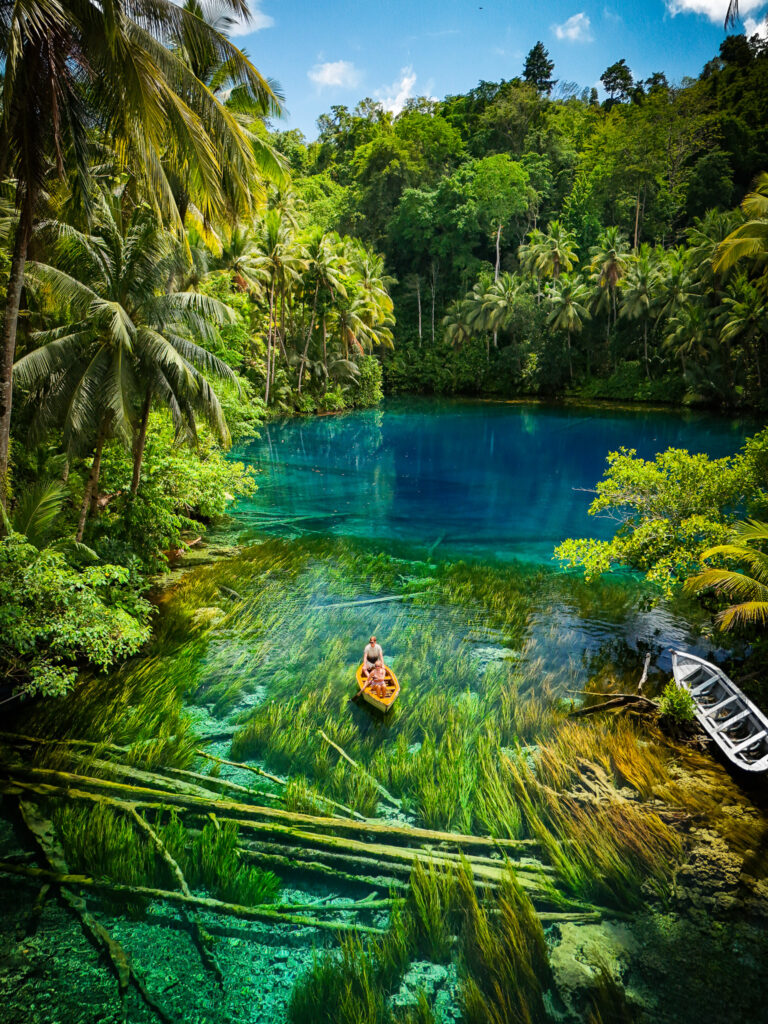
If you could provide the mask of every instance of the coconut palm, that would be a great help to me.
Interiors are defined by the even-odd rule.
[[[650,377],[648,346],[648,327],[652,313],[657,277],[653,259],[653,252],[648,244],[642,244],[632,260],[622,284],[622,306],[620,315],[628,319],[641,321],[643,326],[643,349],[646,374]]]
[[[518,257],[521,271],[536,279],[537,285],[537,304],[542,301],[541,280],[542,274],[541,267],[542,259],[545,249],[545,235],[541,230],[535,228],[528,235],[528,241],[520,246],[518,250]]]
[[[615,227],[609,227],[604,230],[595,246],[590,250],[591,258],[589,266],[591,279],[596,289],[595,311],[607,312],[607,339],[610,335],[611,317],[612,315],[614,327],[617,319],[617,289],[628,268],[629,243],[621,231]]]
[[[124,229],[118,203],[102,196],[95,199],[97,223],[92,235],[61,224],[56,227],[55,265],[30,262],[27,268],[30,287],[65,320],[65,325],[38,332],[33,339],[39,346],[20,359],[13,368],[19,385],[34,397],[36,407],[32,430],[43,432],[54,424],[62,426],[66,448],[94,451],[93,463],[82,506],[76,539],[81,541],[89,508],[95,507],[103,446],[110,435],[133,441],[132,493],[138,490],[149,415],[154,401],[169,409],[178,433],[195,436],[196,415],[202,415],[224,442],[229,436],[218,398],[200,369],[234,381],[234,375],[227,365],[193,341],[193,337],[213,341],[212,325],[230,322],[234,316],[224,304],[196,292],[170,292],[159,289],[172,278],[180,250],[146,207],[138,210]]]
[[[768,523],[752,520],[735,524],[729,544],[714,546],[703,553],[702,559],[718,558],[743,563],[747,570],[742,572],[721,568],[707,569],[687,582],[684,589],[689,593],[696,594],[710,591],[736,602],[717,614],[716,621],[721,629],[728,630],[737,625],[764,625],[768,619],[768,554],[762,549],[768,542]]]
[[[748,280],[745,275],[740,275],[728,286],[728,294],[724,295],[719,318],[721,340],[728,344],[741,343],[752,356],[755,368],[758,388],[762,390],[761,355],[761,346],[768,334],[768,307],[762,293],[756,285]]]
[[[304,259],[303,288],[306,293],[312,296],[311,315],[305,338],[299,366],[297,392],[301,395],[304,372],[308,359],[309,350],[317,325],[318,304],[323,308],[338,295],[346,297],[346,289],[344,283],[344,273],[345,267],[343,255],[340,251],[341,241],[338,235],[326,233],[320,228],[314,228],[303,247]],[[322,314],[323,339],[327,342],[326,314]],[[326,347],[324,343],[324,356]]]
[[[226,65],[231,82],[262,98],[264,106],[279,109],[275,93],[239,49],[192,11],[181,8],[170,0],[134,0],[129,7],[90,0],[1,0],[0,5],[0,63],[3,67],[0,136],[0,171],[15,178],[19,219],[14,241],[0,347],[0,500],[5,503],[12,400],[12,380],[18,318],[27,254],[44,182],[53,168],[63,177],[67,165],[74,170],[84,203],[89,199],[90,143],[106,138],[127,167],[147,185],[147,194],[160,212],[179,220],[172,189],[163,168],[163,159],[171,149],[188,163],[206,220],[225,210],[222,168],[239,192],[246,193],[256,165],[252,147],[229,110],[165,42],[186,35],[196,48],[210,47]],[[245,0],[222,0],[239,17],[249,17]]]
[[[271,208],[266,210],[254,225],[254,235],[256,247],[252,262],[253,271],[264,280],[268,296],[267,355],[265,390],[265,404],[269,403],[270,390],[275,378],[278,347],[287,361],[285,343],[286,302],[292,285],[299,277],[304,265],[301,252],[294,242],[293,228],[280,209]]]
[[[763,293],[768,297],[768,172],[762,172],[756,180],[754,190],[745,197],[741,205],[742,211],[747,219],[724,239],[717,251],[714,264],[715,271],[719,273],[730,270],[743,261],[748,261],[750,272],[756,279]]]
[[[578,250],[576,244],[574,232],[568,230],[558,219],[550,222],[541,240],[541,249],[537,261],[543,277],[549,277],[556,281],[562,272],[571,272],[576,262]]]
[[[691,302],[683,305],[669,323],[664,345],[674,357],[680,359],[683,373],[687,373],[689,361],[695,366],[700,367],[709,361],[714,343],[714,335],[711,311],[700,302]]]
[[[562,275],[552,282],[548,295],[550,307],[549,323],[555,328],[566,332],[569,375],[573,380],[572,348],[571,338],[574,333],[581,333],[585,321],[591,317],[588,309],[589,289],[580,276]]]

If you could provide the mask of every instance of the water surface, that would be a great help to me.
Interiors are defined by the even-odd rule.
[[[258,470],[259,493],[236,507],[237,519],[270,532],[335,534],[370,540],[383,548],[397,541],[421,546],[444,555],[498,560],[522,559],[549,563],[554,547],[567,536],[610,537],[615,523],[587,515],[595,484],[604,472],[607,453],[625,446],[647,459],[673,445],[717,457],[734,453],[745,440],[744,423],[700,413],[508,403],[406,399],[387,401],[381,409],[340,415],[280,421],[264,427],[259,438],[233,454]]]

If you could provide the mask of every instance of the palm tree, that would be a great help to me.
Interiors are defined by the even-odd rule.
[[[653,306],[656,275],[651,247],[644,243],[632,259],[622,286],[623,301],[620,315],[632,320],[641,320],[643,325],[643,348],[646,373],[650,378],[648,347],[648,326]]]
[[[521,245],[518,250],[518,258],[521,270],[531,276],[536,278],[537,286],[537,303],[541,302],[542,297],[541,286],[541,278],[542,274],[541,267],[542,259],[546,246],[544,233],[540,229],[534,228],[528,235],[528,242]]]
[[[579,276],[563,275],[553,281],[549,291],[549,301],[551,308],[549,323],[555,328],[566,332],[569,370],[569,377],[573,379],[571,335],[575,333],[581,333],[585,321],[591,317],[587,305],[589,297],[589,289]]]
[[[722,630],[728,630],[737,625],[764,625],[768,619],[768,555],[761,548],[768,540],[768,523],[752,520],[735,524],[730,543],[713,547],[703,552],[702,559],[717,557],[744,563],[748,571],[742,572],[726,569],[708,569],[688,581],[684,588],[688,593],[697,594],[710,591],[736,601],[717,615],[716,621]]]
[[[75,539],[81,540],[89,509],[95,509],[103,446],[110,435],[133,440],[133,494],[138,490],[149,416],[153,400],[170,409],[178,434],[195,435],[195,414],[201,414],[224,442],[229,433],[217,396],[200,369],[234,381],[231,368],[192,340],[192,336],[213,341],[211,325],[232,322],[233,314],[224,304],[196,292],[159,292],[157,288],[172,277],[180,251],[147,208],[139,209],[123,231],[118,201],[109,202],[102,196],[95,200],[97,220],[94,235],[59,224],[55,246],[56,266],[31,262],[27,265],[29,285],[61,312],[66,325],[38,332],[34,337],[39,346],[16,362],[14,369],[18,383],[33,395],[37,405],[33,425],[42,432],[52,424],[62,425],[67,449],[85,448],[95,452]]]
[[[184,157],[198,186],[203,216],[208,220],[226,209],[221,167],[240,192],[246,193],[257,164],[252,147],[231,112],[185,64],[181,56],[164,44],[185,35],[198,48],[210,47],[226,65],[231,81],[262,99],[265,108],[280,109],[276,94],[239,49],[192,11],[181,8],[170,0],[135,0],[129,8],[95,0],[50,2],[46,0],[4,1],[0,6],[0,63],[3,67],[0,139],[1,171],[14,177],[19,218],[15,234],[0,345],[0,501],[6,502],[14,356],[25,263],[44,181],[52,168],[63,178],[66,165],[73,167],[83,201],[88,203],[90,170],[89,145],[94,139],[112,144],[124,163],[147,187],[147,193],[158,210],[180,223],[170,182],[163,170],[163,157],[171,150]],[[222,0],[236,15],[249,17],[244,0]]]
[[[346,289],[344,285],[344,264],[342,255],[339,251],[340,241],[339,235],[326,233],[320,228],[314,228],[304,246],[304,265],[303,286],[306,293],[312,295],[312,305],[309,325],[307,329],[299,366],[297,392],[301,395],[304,372],[308,357],[309,349],[316,326],[318,307],[318,301],[322,306],[325,301],[333,301],[336,295],[346,296]],[[327,338],[325,315],[323,313],[323,338]]]
[[[265,280],[268,295],[267,358],[265,390],[265,404],[269,403],[270,390],[275,377],[278,347],[282,350],[283,356],[287,361],[285,345],[285,311],[287,294],[303,268],[302,254],[294,242],[292,227],[280,209],[271,208],[266,210],[254,226],[256,249],[252,262],[254,272]]]
[[[762,294],[757,285],[749,281],[745,275],[740,275],[728,286],[728,293],[723,298],[719,320],[721,325],[720,338],[727,343],[740,342],[752,353],[756,374],[758,389],[762,390],[761,355],[761,344],[768,335],[768,307]]]
[[[744,198],[741,208],[747,220],[730,233],[719,246],[714,264],[715,271],[721,273],[731,269],[744,260],[748,260],[751,274],[755,276],[762,291],[768,297],[768,172],[762,172],[756,179],[754,190]]]
[[[590,251],[592,259],[589,266],[591,277],[597,290],[596,300],[594,304],[596,311],[607,311],[607,327],[606,340],[610,338],[611,313],[614,327],[617,319],[617,303],[616,298],[618,285],[626,273],[629,262],[629,243],[618,227],[609,227],[604,230],[597,243]]]
[[[541,239],[541,248],[537,262],[539,268],[543,276],[557,280],[562,272],[571,272],[577,260],[577,249],[574,232],[567,230],[559,220],[551,221]]]
[[[687,373],[689,360],[696,367],[701,367],[709,360],[713,348],[714,335],[711,311],[700,302],[692,302],[683,305],[675,316],[669,322],[667,335],[663,345],[670,350],[675,357],[680,359],[683,373]]]
[[[196,77],[226,109],[249,144],[257,173],[250,177],[248,192],[242,190],[236,177],[232,179],[226,160],[220,160],[223,190],[230,215],[247,214],[255,202],[261,204],[266,198],[265,181],[283,187],[288,179],[285,158],[274,149],[257,127],[266,116],[280,112],[277,103],[283,100],[278,84],[271,80],[243,81],[238,77],[236,65],[213,44],[213,40],[200,36],[196,22],[186,20],[171,37],[170,47]],[[167,153],[164,165],[173,189],[182,224],[188,214],[201,232],[205,233],[209,226],[199,202],[199,186],[186,153],[178,154],[171,150]],[[227,38],[237,20],[230,8],[215,3],[186,0],[183,9],[222,36]]]

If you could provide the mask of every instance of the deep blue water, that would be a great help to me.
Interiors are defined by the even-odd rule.
[[[258,470],[258,495],[237,505],[236,518],[271,532],[320,532],[371,539],[385,547],[391,541],[439,548],[439,553],[505,560],[512,558],[549,562],[554,546],[566,537],[609,537],[616,524],[587,514],[595,484],[604,471],[607,452],[626,446],[648,459],[671,445],[719,457],[736,452],[749,431],[743,422],[700,413],[527,404],[406,399],[387,401],[380,409],[341,415],[279,421],[262,428],[261,437],[233,454]]]

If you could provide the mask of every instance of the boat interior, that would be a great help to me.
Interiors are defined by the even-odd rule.
[[[699,711],[700,720],[710,734],[719,741],[731,758],[749,768],[768,758],[768,725],[749,702],[740,693],[733,690],[722,676],[712,671],[711,666],[679,657],[677,669],[679,678],[690,692]]]

